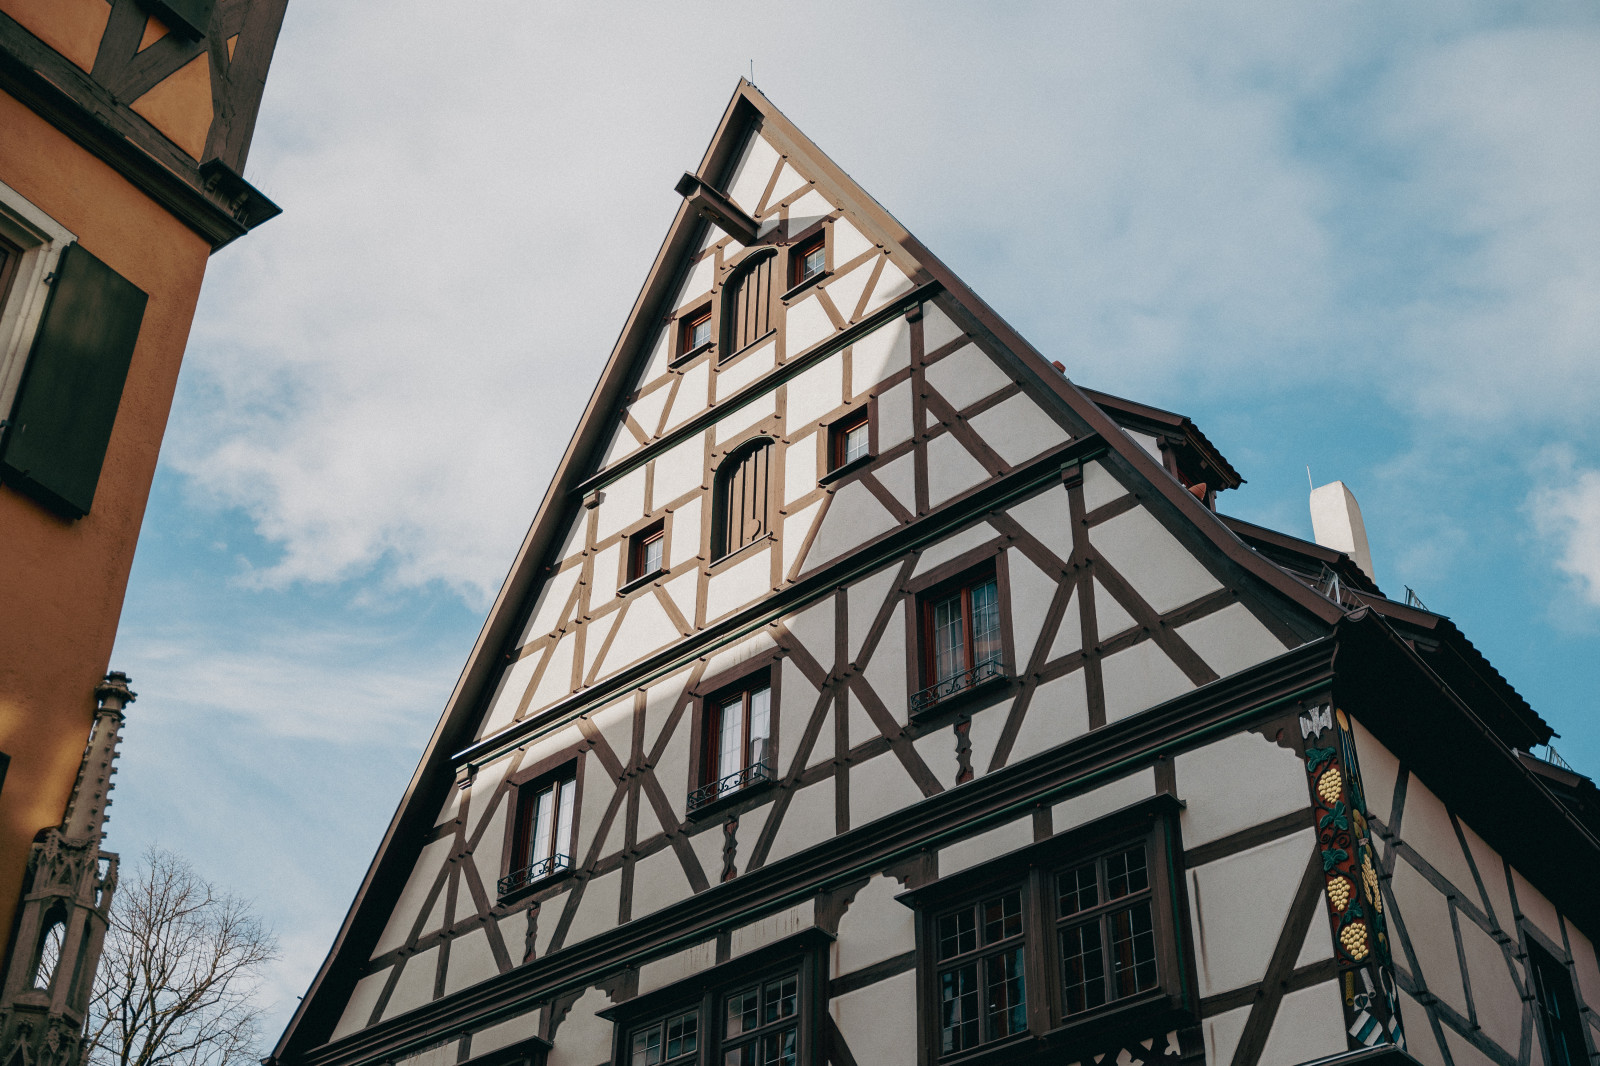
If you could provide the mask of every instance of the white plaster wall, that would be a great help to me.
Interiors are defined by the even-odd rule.
[[[999,534],[995,528],[982,521],[966,527],[922,548],[912,573],[913,578],[927,573],[967,552],[996,540]]]
[[[1492,1040],[1503,1048],[1513,1051],[1519,1048],[1523,1010],[1521,996],[1511,976],[1511,966],[1498,943],[1473,922],[1458,916],[1458,923],[1479,1025]]]
[[[730,935],[730,954],[733,959],[811,927],[815,924],[815,904],[813,900],[806,900],[747,924],[734,928]]]
[[[762,548],[748,554],[746,558],[714,574],[708,582],[706,605],[706,619],[710,621],[720,618],[772,591],[769,548]]]
[[[728,197],[748,214],[754,214],[760,205],[759,201],[781,158],[779,153],[764,137],[755,136],[745,151],[727,187]]]
[[[774,368],[776,364],[776,339],[770,336],[765,340],[741,353],[734,361],[720,365],[714,377],[714,400],[721,402]]]
[[[869,240],[846,218],[840,218],[833,224],[834,258],[835,263],[844,264],[877,246]],[[779,188],[785,184],[780,177]]]
[[[1012,551],[1007,556],[1009,570],[1012,629],[1016,662],[1007,664],[1008,670],[1015,676],[1020,676],[1030,664],[1051,602],[1057,590],[1057,582],[1038,568],[1022,551]]]
[[[780,824],[767,857],[767,864],[776,862],[794,853],[833,837],[835,828],[835,784],[830,778],[801,788],[794,795]]]
[[[618,631],[609,648],[599,676],[606,676],[679,639],[679,631],[653,594],[633,597],[627,604],[621,621],[617,622]]]
[[[935,778],[942,786],[949,788],[955,786],[958,769],[958,758],[956,752],[956,737],[951,727],[941,727],[917,738],[912,744]]]
[[[1154,768],[1146,767],[1054,805],[1052,809],[1052,825],[1054,832],[1060,833],[1088,823],[1155,795]]]
[[[485,1054],[538,1034],[539,1012],[534,1010],[474,1032],[471,1041],[471,1054],[476,1055]]]
[[[1127,492],[1123,485],[1098,461],[1085,464],[1083,468],[1084,479],[1083,484],[1084,502],[1086,511],[1091,512],[1106,504],[1122,498]]]
[[[602,488],[602,501],[598,508],[595,534],[597,542],[619,531],[630,523],[644,517],[645,467],[640,466]]]
[[[610,1061],[612,1047],[613,1025],[605,1019],[597,1016],[597,1012],[611,1006],[611,999],[600,989],[589,989],[579,998],[556,1030],[552,1047],[546,1060],[547,1066],[589,1066]]]
[[[839,407],[843,401],[842,357],[838,354],[833,354],[813,365],[789,381],[786,386],[785,422],[792,430],[799,429],[821,418]]]
[[[1022,817],[957,841],[940,848],[938,855],[938,875],[944,877],[989,861],[1032,844],[1034,840],[1032,815]]]
[[[813,297],[794,304],[787,310],[785,339],[788,358],[793,358],[834,333],[833,322],[819,301]]]
[[[913,420],[912,388],[910,380],[901,382],[878,394],[878,447],[885,451],[909,439],[916,430]]]
[[[692,889],[675,850],[669,846],[643,858],[635,864],[631,916],[636,919],[686,898],[692,894]],[[720,862],[716,870],[720,876]],[[646,831],[641,827],[641,838]]]
[[[1088,706],[1083,672],[1078,670],[1037,686],[1011,751],[1009,762],[1013,763],[1087,733],[1089,729]]]
[[[896,901],[895,896],[905,889],[892,877],[874,875],[865,887],[860,889],[839,922],[836,941],[831,948],[832,965],[831,976],[837,977],[892,958],[915,949],[915,916],[913,911]]]
[[[892,374],[910,365],[910,325],[902,318],[895,318],[854,343],[852,347],[852,364],[851,385],[854,396],[858,397],[872,389],[876,384]],[[870,271],[870,261],[861,268]]]
[[[450,954],[446,969],[444,994],[449,995],[461,989],[498,975],[499,969],[492,952],[486,929],[481,926],[465,933],[451,942]]]
[[[1189,805],[1179,818],[1185,846],[1190,849],[1277,817],[1310,807],[1310,794],[1299,756],[1254,732],[1241,732],[1175,757],[1175,773],[1178,795]],[[1248,782],[1250,803],[1241,803],[1241,782]]]
[[[1016,466],[1068,440],[1070,436],[1025,393],[1019,393],[972,417],[968,422],[979,435],[1008,465]]]
[[[1179,628],[1175,631],[1221,678],[1243,670],[1283,653],[1285,647],[1243,604],[1235,603]]]
[[[907,972],[833,999],[829,1002],[829,1009],[857,1063],[879,1066],[913,1066],[917,1060],[916,1019],[918,1015],[915,988],[915,974]]]
[[[716,939],[711,939],[694,945],[660,959],[643,963],[639,967],[638,994],[642,995],[712,967],[716,964]]]
[[[1091,528],[1089,535],[1092,544],[1156,611],[1163,613],[1184,605],[1221,587],[1220,582],[1144,507],[1136,507]]]
[[[401,964],[403,968],[384,1008],[381,1020],[386,1020],[432,1001],[438,961],[437,947],[406,957]]]
[[[796,500],[813,490],[817,485],[818,449],[822,439],[822,433],[808,433],[792,441],[784,450],[784,494],[786,503]]]
[[[952,433],[945,433],[930,440],[927,446],[929,501],[931,505],[936,506],[964,492],[987,479],[990,475]]]
[[[1455,946],[1455,937],[1446,900],[1418,873],[1405,861],[1396,862],[1390,885],[1395,906],[1405,927],[1422,974],[1411,974],[1426,985],[1427,990],[1438,996],[1464,1017],[1468,1013]],[[1410,970],[1409,962],[1402,951],[1396,953],[1395,962],[1398,967]]]
[[[898,521],[861,482],[851,482],[842,486],[834,495],[805,561],[806,569],[813,569],[839,557],[879,535],[899,525]]]
[[[331,1033],[334,1040],[365,1027],[390,974],[391,966],[360,979],[357,983],[338,1022]]]
[[[447,836],[426,845],[422,848],[417,861],[390,915],[388,922],[373,951],[373,958],[403,945],[454,844],[454,838]]]
[[[1315,832],[1310,829],[1189,870],[1190,919],[1194,933],[1201,996],[1209,996],[1259,982],[1264,975],[1295,894],[1315,845]]]
[[[1346,1051],[1348,1046],[1344,1027],[1342,1003],[1337,980],[1288,993],[1283,996],[1259,1062],[1259,1066],[1289,1066]]]
[[[928,383],[958,411],[1009,385],[1012,379],[985,353],[975,345],[969,344],[929,365],[925,372]]]
[[[1444,804],[1413,773],[1408,783],[1401,829],[1401,837],[1435,869],[1442,874],[1467,898],[1477,898],[1474,880]]]
[[[658,507],[671,502],[690,492],[703,489],[704,457],[704,436],[695,434],[657,456],[654,462],[653,487],[654,504]]]
[[[881,817],[894,815],[925,798],[893,752],[887,752],[867,762],[852,767],[850,781],[851,827],[857,828]],[[876,733],[871,733],[858,739],[854,722],[851,723],[851,744],[858,744]]]
[[[581,567],[572,567],[555,572],[546,580],[538,598],[535,609],[519,643],[526,643],[535,638],[551,633],[565,620],[564,609],[573,587],[581,575]]]
[[[620,900],[621,871],[617,870],[590,879],[587,883],[565,940],[565,945],[570,946],[615,927],[618,920]]]
[[[1153,640],[1146,640],[1102,659],[1101,670],[1104,683],[1107,722],[1113,722],[1187,692],[1195,687]]]

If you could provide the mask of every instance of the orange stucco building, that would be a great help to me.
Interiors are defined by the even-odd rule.
[[[209,255],[279,211],[241,177],[262,92],[287,0],[0,0],[0,755],[0,955],[22,950],[19,916],[32,841],[61,825],[96,716],[96,690],[106,674],[135,547]]]

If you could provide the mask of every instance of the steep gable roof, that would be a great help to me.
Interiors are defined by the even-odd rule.
[[[470,745],[496,681],[522,631],[549,566],[586,491],[606,464],[607,447],[618,424],[614,416],[651,356],[650,346],[681,283],[682,265],[696,249],[705,225],[691,199],[680,207],[460,677],[328,955],[274,1051],[282,1059],[327,1041],[357,976],[381,930],[415,854],[455,776],[455,755]],[[754,86],[742,79],[698,168],[682,188],[691,195],[702,186],[732,198],[741,195],[736,167],[756,131],[795,163],[904,273],[914,291],[944,292],[954,299],[963,329],[987,339],[1016,376],[1096,436],[1184,520],[1186,538],[1222,553],[1235,568],[1278,595],[1295,628],[1306,638],[1322,634],[1344,614],[1343,610],[1246,545],[1230,528],[1124,432],[1115,420],[1066,378],[776,109]]]

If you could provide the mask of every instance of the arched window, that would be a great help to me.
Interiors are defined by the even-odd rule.
[[[41,940],[38,963],[36,967],[32,987],[39,989],[49,989],[50,985],[60,961],[65,937],[65,923],[57,916],[49,923]]]
[[[758,438],[727,457],[717,471],[714,492],[713,537],[713,556],[718,559],[766,536],[770,530],[769,492],[772,448],[771,439]]]
[[[774,329],[772,309],[775,254],[767,254],[752,262],[743,263],[730,281],[723,300],[724,322],[722,354],[724,358],[739,351],[770,333]]]

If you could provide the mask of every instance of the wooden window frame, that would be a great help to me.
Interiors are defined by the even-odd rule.
[[[1527,965],[1546,1066],[1588,1066],[1592,1050],[1588,1036],[1584,1031],[1588,1027],[1581,1016],[1574,975],[1565,960],[1565,951],[1535,935],[1529,923],[1523,922],[1524,939],[1527,945]],[[1565,1014],[1561,1018],[1551,1016],[1551,1001]],[[1558,1053],[1557,1039],[1566,1047]]]
[[[819,484],[826,484],[871,463],[877,457],[877,425],[875,405],[869,401],[840,415],[825,425],[826,435],[825,469],[819,475]],[[855,459],[846,461],[844,457],[845,445],[849,432],[863,427],[867,430],[868,440],[866,452]]]
[[[581,751],[568,749],[520,770],[509,778],[506,783],[510,793],[502,852],[501,875],[497,885],[497,898],[500,903],[510,902],[551,886],[570,875],[578,862],[577,847],[582,816],[582,802],[586,759]],[[574,789],[570,836],[573,851],[565,865],[551,862],[545,871],[526,877],[529,837],[527,822],[534,809],[531,800],[552,783],[571,779]]]
[[[1159,794],[1086,825],[897,896],[899,901],[916,911],[918,1031],[923,1066],[1005,1063],[1029,1066],[1079,1057],[1068,1052],[1127,1031],[1153,1032],[1197,1021],[1197,997],[1178,821],[1179,803],[1171,794]],[[1061,873],[1137,844],[1144,845],[1151,885],[1148,889],[1156,951],[1157,983],[1152,989],[1070,1015],[1064,1011],[1055,880]],[[942,1053],[939,971],[946,967],[938,958],[938,919],[1012,891],[1021,896],[1025,1026],[1021,1032],[949,1054]],[[972,958],[986,951],[980,944]]]
[[[18,252],[7,269],[11,276],[0,287],[0,421],[10,417],[20,389],[21,381],[48,300],[49,288],[45,280],[56,270],[62,252],[76,240],[76,236],[4,183],[0,181],[0,236]]]
[[[756,434],[730,448],[718,464],[712,478],[712,495],[711,522],[708,541],[712,567],[753,546],[775,537],[773,480],[780,466],[774,439],[766,434]],[[768,449],[764,509],[761,533],[735,545],[730,543],[727,529],[730,509],[734,504],[730,482],[738,465],[762,448]]]
[[[730,808],[763,794],[774,785],[778,775],[781,738],[781,686],[783,649],[771,648],[712,678],[704,679],[690,691],[695,704],[690,736],[687,819],[696,820],[725,813]],[[749,693],[764,687],[769,691],[767,754],[768,773],[712,795],[695,796],[722,778],[712,776],[717,768],[717,753],[713,750],[718,738],[717,726],[722,704],[736,693]],[[748,725],[749,703],[746,697],[745,758],[748,763],[749,729]]]
[[[796,1061],[805,1065],[824,1061],[823,1019],[826,1012],[827,955],[833,936],[813,927],[664,987],[598,1012],[599,1016],[614,1023],[612,1066],[631,1066],[631,1045],[634,1034],[692,1010],[698,1017],[697,1050],[683,1061],[699,1066],[720,1064],[729,1041],[723,1034],[726,1004],[731,996],[752,987],[762,989],[770,982],[791,975],[797,976],[796,1033]]]
[[[1011,600],[1005,538],[998,536],[991,543],[969,551],[915,579],[908,587],[906,620],[910,714],[915,719],[925,719],[959,707],[968,708],[979,699],[996,698],[1009,691],[1019,667],[1013,640]],[[933,607],[955,592],[967,591],[992,576],[996,584],[1000,653],[999,665],[979,672],[972,658],[971,608],[963,598],[964,644],[968,664],[962,675],[973,675],[964,683],[941,682],[935,675],[935,649],[932,623]],[[943,685],[949,685],[949,692],[934,692]]]
[[[659,518],[627,536],[626,568],[625,579],[617,590],[619,595],[628,593],[667,572],[667,524],[665,518]],[[657,566],[647,569],[645,564],[649,545],[658,542],[661,547],[661,559]]]
[[[676,366],[716,347],[716,333],[713,315],[713,305],[711,301],[705,301],[679,316],[674,323],[674,356],[669,365]],[[704,322],[708,327],[708,339],[697,345],[692,343],[694,329]]]
[[[831,220],[825,220],[796,236],[789,245],[785,267],[785,276],[788,286],[781,298],[786,300],[831,276],[833,269],[833,243],[830,237]],[[805,257],[819,248],[824,252],[823,267],[816,272],[802,275]]]
[[[769,278],[766,298],[768,325],[767,330],[739,344],[737,324],[734,320],[738,312],[738,294],[745,281],[765,263],[774,276],[778,269],[778,257],[775,249],[765,247],[748,249],[743,257],[729,266],[727,280],[720,286],[717,301],[720,306],[721,323],[718,364],[730,362],[747,351],[755,348],[777,333],[777,305],[781,296],[770,290],[774,282]]]

